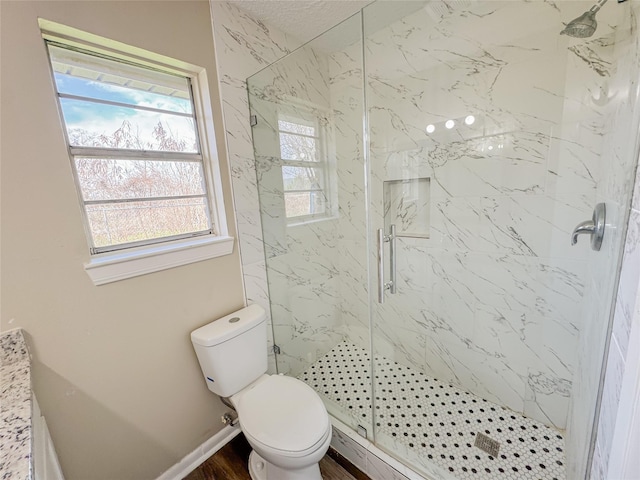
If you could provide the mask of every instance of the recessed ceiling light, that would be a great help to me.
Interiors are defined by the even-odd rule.
[[[475,117],[472,115],[470,115],[466,117],[464,121],[466,125],[472,125],[475,121]]]
[[[435,130],[435,126],[433,124],[429,124],[426,128],[426,132],[429,133],[433,133]]]
[[[448,129],[452,129],[455,125],[455,122],[453,120],[449,120],[445,123],[445,127]]]

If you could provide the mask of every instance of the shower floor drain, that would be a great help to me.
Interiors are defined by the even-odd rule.
[[[410,462],[415,459],[417,469],[425,459],[459,480],[565,480],[564,440],[560,432],[512,411],[402,365],[376,355],[374,361],[376,367],[375,384],[375,421],[377,439],[387,448],[392,444],[405,451]],[[370,356],[368,351],[342,341],[299,376],[332,405],[336,405],[354,419],[353,424],[371,422],[371,391]],[[480,434],[499,444],[499,451],[487,453],[476,446]]]
[[[500,447],[500,443],[492,439],[486,435],[482,433],[477,433],[474,445],[491,456],[498,457]]]

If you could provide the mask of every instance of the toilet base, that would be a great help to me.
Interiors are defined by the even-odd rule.
[[[322,480],[318,462],[304,468],[293,470],[285,470],[265,460],[252,449],[248,462],[249,472],[252,480]]]

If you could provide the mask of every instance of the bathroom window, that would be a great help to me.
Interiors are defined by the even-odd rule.
[[[214,139],[213,133],[201,119],[213,117],[207,111],[206,74],[203,69],[176,61],[176,65],[156,63],[148,51],[136,51],[136,56],[96,47],[94,43],[83,45],[80,38],[70,42],[55,33],[57,24],[43,20],[41,26],[48,50],[54,81],[90,250],[94,263],[129,260],[135,256],[146,257],[197,247],[198,253],[184,261],[167,259],[167,267],[229,253],[234,239],[227,238],[219,175],[214,155],[216,145],[207,145],[203,138]],[[220,240],[232,241],[221,249]],[[69,27],[57,26],[66,33]]]
[[[329,184],[330,170],[325,145],[323,121],[310,115],[304,118],[300,116],[287,116],[281,115],[278,120],[278,130],[279,136],[285,211],[289,224],[301,223],[329,216]]]

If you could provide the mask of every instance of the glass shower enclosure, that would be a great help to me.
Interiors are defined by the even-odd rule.
[[[457,1],[377,2],[248,79],[257,179],[278,372],[298,377],[318,391],[332,415],[414,469],[433,478],[584,478],[588,466],[608,326],[637,156],[637,43],[635,11],[631,3],[608,4],[598,12],[599,28],[590,39],[559,35],[565,24],[592,6],[586,2]],[[586,237],[571,246],[573,227],[590,218],[597,203],[606,204],[606,229],[600,251],[592,250]]]

